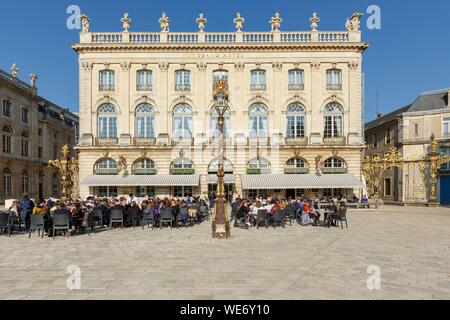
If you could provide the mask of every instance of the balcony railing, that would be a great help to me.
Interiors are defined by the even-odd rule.
[[[191,90],[191,85],[175,85],[175,91],[182,92],[190,92]]]
[[[94,174],[97,175],[118,175],[120,173],[120,169],[116,168],[98,168],[94,169]]]
[[[252,146],[266,146],[270,145],[270,138],[266,137],[250,137],[249,139],[248,137],[247,145]]]
[[[170,171],[171,175],[194,175],[195,173],[195,169],[191,168],[181,169],[176,168],[172,168]]]
[[[329,145],[345,145],[345,137],[327,137],[323,139],[324,144]]]
[[[96,146],[113,146],[118,144],[118,139],[116,138],[96,138],[95,141]]]
[[[286,137],[286,145],[293,146],[303,146],[308,145],[308,138],[306,137],[291,137],[293,138],[288,137],[287,139]]]
[[[271,173],[271,168],[247,168],[246,170],[247,174],[252,175],[269,174]]]
[[[153,86],[151,85],[137,85],[137,91],[151,91],[153,90]]]
[[[157,173],[157,169],[155,168],[135,168],[132,170],[132,174],[135,175],[156,175]]]
[[[327,84],[327,87],[326,85],[327,90],[341,91],[342,89],[342,84]]]
[[[266,90],[266,84],[251,84],[251,90],[254,91],[262,91]]]
[[[297,167],[299,168],[293,167],[287,167],[284,169],[284,173],[287,174],[308,174],[309,172],[309,168],[303,167]]]
[[[156,138],[134,138],[134,145],[137,146],[152,146],[156,144]]]
[[[190,137],[188,138],[184,138],[181,137],[177,138],[173,138],[172,141],[172,146],[182,145],[185,146],[193,146],[194,144],[194,139]]]
[[[100,85],[99,87],[99,91],[114,91],[115,89],[115,85]]]
[[[348,172],[347,168],[322,168],[322,173],[325,174],[344,174]]]
[[[289,84],[288,87],[289,90],[294,90],[303,91],[304,89],[304,84]]]

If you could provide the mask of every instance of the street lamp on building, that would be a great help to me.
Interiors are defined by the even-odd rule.
[[[214,108],[218,116],[218,158],[217,189],[214,212],[212,222],[212,234],[213,238],[223,238],[227,239],[230,238],[230,224],[229,217],[227,213],[227,208],[224,190],[224,131],[225,113],[229,110],[228,101],[228,92],[227,83],[223,80],[219,80],[215,83],[214,90]]]

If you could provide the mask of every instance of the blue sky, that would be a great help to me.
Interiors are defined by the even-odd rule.
[[[381,7],[382,17],[382,30],[368,30],[366,26],[367,14],[362,21],[363,39],[371,45],[364,56],[365,88],[365,120],[369,121],[376,116],[376,96],[378,87],[380,112],[388,112],[412,102],[421,92],[450,87],[450,18],[450,0],[411,1],[399,0],[280,0],[276,1],[236,0],[217,1],[213,0],[71,0],[48,0],[32,1],[16,0],[12,1],[1,1],[2,23],[0,31],[0,68],[9,71],[12,63],[17,63],[20,69],[19,78],[28,81],[29,73],[38,73],[39,94],[63,107],[69,107],[73,111],[78,111],[78,79],[77,56],[70,46],[79,40],[78,30],[68,30],[66,26],[67,15],[66,10],[69,5],[76,4],[91,18],[91,31],[121,31],[120,18],[124,12],[129,12],[133,22],[131,31],[159,31],[158,21],[162,11],[166,11],[171,21],[171,31],[196,31],[195,19],[201,11],[208,20],[207,31],[234,31],[232,20],[238,10],[246,18],[245,31],[269,31],[268,19],[278,10],[284,20],[281,30],[310,30],[308,19],[315,10],[321,19],[319,30],[328,31],[344,30],[345,19],[356,11],[366,12],[369,5],[375,4]]]

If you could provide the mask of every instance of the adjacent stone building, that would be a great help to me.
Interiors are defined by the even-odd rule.
[[[27,84],[17,77],[18,69],[14,64],[10,74],[0,69],[0,101],[1,105],[0,120],[1,139],[0,144],[0,171],[1,175],[0,196],[1,205],[8,199],[20,199],[25,192],[33,198],[38,199],[50,196],[58,197],[61,193],[59,173],[52,169],[48,169],[48,161],[59,157],[60,150],[66,144],[73,146],[77,143],[78,117],[74,114],[54,104],[38,95],[36,84],[37,76],[31,74],[31,84]]]
[[[273,194],[294,197],[304,195],[358,195],[362,184],[361,164],[363,148],[362,55],[369,45],[361,41],[360,14],[356,13],[345,24],[347,30],[330,32],[318,31],[319,18],[315,13],[311,19],[311,31],[280,31],[283,19],[277,14],[270,20],[271,32],[242,32],[245,19],[238,14],[235,20],[236,32],[205,32],[207,20],[202,14],[197,20],[200,32],[169,32],[169,19],[164,13],[160,20],[161,32],[130,32],[132,21],[127,14],[122,18],[123,32],[90,32],[90,19],[82,14],[83,29],[80,35],[80,43],[72,46],[79,56],[80,88],[80,195],[115,196],[132,192],[139,196],[152,195],[212,195],[215,189],[217,166],[216,156],[217,118],[213,108],[213,84],[220,79],[227,81],[230,97],[230,110],[225,119],[226,188],[228,197],[238,194],[251,196]]]
[[[385,115],[381,116],[365,125],[365,138],[367,145],[366,155],[370,157],[377,156],[382,159],[391,147],[396,147],[404,159],[419,159],[430,152],[430,143],[432,134],[439,143],[441,153],[450,153],[450,88],[436,91],[423,93],[411,104]],[[418,165],[409,165],[402,169],[394,168],[384,171],[378,192],[379,196],[386,202],[392,202],[407,205],[425,204],[429,196],[427,186],[428,174],[423,175]],[[438,187],[438,200],[443,204],[450,204],[450,165],[445,165],[441,169]]]

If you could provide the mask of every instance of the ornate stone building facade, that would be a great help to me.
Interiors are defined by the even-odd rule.
[[[56,171],[48,168],[48,161],[59,157],[59,153],[62,147],[67,144],[73,147],[77,142],[77,132],[79,128],[78,116],[62,108],[39,96],[36,85],[37,75],[30,75],[31,84],[27,84],[18,78],[18,69],[15,64],[11,70],[11,74],[0,69],[0,101],[1,105],[0,122],[1,137],[0,162],[1,183],[0,188],[0,204],[10,199],[20,199],[25,192],[35,199],[51,196],[57,197],[61,194],[60,179]]]
[[[80,35],[80,43],[72,46],[79,56],[80,80],[80,195],[115,196],[132,192],[138,195],[211,195],[215,187],[217,167],[216,155],[217,117],[213,110],[213,84],[220,79],[227,81],[230,97],[230,110],[225,119],[226,188],[228,196],[239,194],[250,195],[277,194],[292,197],[303,195],[359,194],[362,179],[361,170],[363,143],[362,55],[369,45],[361,41],[360,14],[355,14],[346,23],[346,31],[330,32],[318,31],[320,19],[315,13],[311,19],[311,31],[297,32],[281,32],[282,19],[277,12],[270,20],[271,32],[243,32],[245,18],[238,14],[234,20],[237,32],[206,32],[207,20],[202,13],[197,20],[199,32],[187,33],[169,31],[170,20],[165,13],[159,20],[161,32],[130,32],[132,21],[127,14],[122,18],[123,32],[90,32],[90,19],[82,14],[83,29]]]
[[[367,144],[366,156],[383,158],[392,147],[396,147],[404,160],[414,160],[424,158],[430,151],[431,136],[433,135],[439,144],[440,153],[450,154],[450,88],[421,94],[413,103],[382,116],[366,124],[365,129],[365,137]],[[381,177],[379,195],[385,202],[392,202],[404,205],[425,205],[430,197],[430,173],[420,169],[419,164],[410,164],[400,168],[391,168],[384,171]],[[450,167],[447,163],[440,170],[440,176],[437,193],[439,202],[446,205],[450,204]]]

